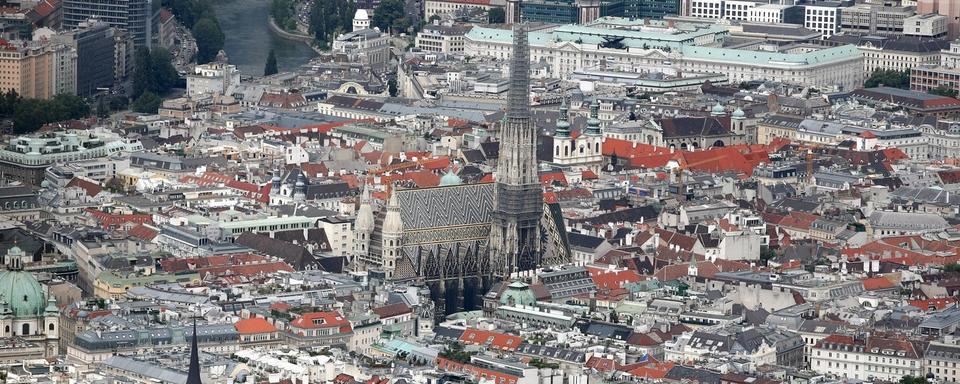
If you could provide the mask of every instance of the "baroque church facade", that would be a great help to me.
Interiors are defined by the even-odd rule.
[[[391,188],[386,207],[377,207],[366,190],[362,194],[354,231],[354,250],[351,262],[354,270],[365,270],[388,281],[421,283],[428,287],[437,306],[435,312],[438,319],[450,313],[481,308],[483,295],[495,283],[540,267],[562,264],[570,260],[560,208],[554,204],[545,204],[539,179],[536,152],[539,131],[530,118],[529,97],[529,49],[525,25],[516,22],[514,29],[514,40],[510,79],[509,106],[499,134],[499,154],[494,183],[464,184],[452,171],[443,177],[439,186],[428,188]]]

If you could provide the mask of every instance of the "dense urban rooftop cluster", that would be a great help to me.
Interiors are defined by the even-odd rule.
[[[274,51],[263,76],[243,72],[224,51],[203,61],[210,37],[180,24],[184,5],[135,0],[6,2],[0,18],[0,379],[13,383],[554,384],[622,383],[789,384],[876,383],[924,384],[960,382],[960,138],[960,1],[528,0],[347,1],[356,11],[350,31],[308,26],[331,5],[300,1],[271,3],[271,33],[290,39],[326,38],[314,59],[295,70],[279,72]],[[88,99],[98,116],[63,120],[66,94]],[[48,105],[56,119],[28,119],[25,105]]]

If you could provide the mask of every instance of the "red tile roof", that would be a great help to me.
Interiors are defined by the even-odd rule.
[[[76,187],[80,188],[84,190],[87,196],[92,197],[96,196],[103,191],[103,188],[98,184],[90,180],[78,177],[75,177],[66,184],[66,188],[72,187]]]
[[[381,319],[384,319],[398,316],[412,312],[411,308],[404,303],[401,302],[379,307],[372,309],[372,312],[376,313]]]
[[[465,344],[482,345],[495,349],[506,350],[516,350],[524,340],[518,336],[504,334],[495,332],[476,329],[471,328],[464,331],[459,340]]]
[[[340,313],[331,311],[329,312],[317,312],[305,313],[290,323],[291,327],[302,329],[339,328],[339,332],[344,333],[352,332],[352,328],[350,324]]]
[[[947,298],[923,299],[912,300],[908,300],[909,305],[920,309],[925,311],[936,310],[941,310],[958,303],[958,298],[954,297]]]
[[[568,183],[565,176],[563,172],[552,172],[548,173],[544,173],[539,175],[540,180],[541,184],[547,186],[558,185],[562,186],[566,186]]]
[[[137,226],[130,229],[127,234],[132,237],[139,238],[144,240],[151,241],[159,234],[158,230],[149,227],[142,224]]]
[[[144,214],[113,214],[89,208],[85,210],[85,211],[98,221],[103,228],[108,229],[116,228],[124,224],[129,223],[143,224],[144,223],[152,223],[152,216]]]
[[[610,270],[591,266],[587,268],[591,278],[599,290],[607,290],[623,288],[626,283],[635,283],[641,280],[641,276],[636,272],[632,270]]]

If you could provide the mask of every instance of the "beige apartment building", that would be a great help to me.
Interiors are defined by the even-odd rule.
[[[0,91],[6,92],[12,89],[25,98],[48,99],[59,93],[75,93],[76,54],[67,46],[45,42],[29,41],[0,41]]]

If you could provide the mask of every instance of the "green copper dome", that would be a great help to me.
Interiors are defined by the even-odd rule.
[[[451,170],[441,177],[439,185],[442,186],[449,186],[458,185],[462,184],[462,179],[458,176]]]
[[[36,316],[43,313],[47,304],[44,298],[44,294],[41,286],[31,273],[24,271],[10,270],[0,271],[0,298],[7,303],[14,317],[29,317]]]
[[[724,115],[726,112],[724,107],[718,102],[713,106],[712,111],[712,115]]]
[[[501,296],[500,303],[503,305],[517,305],[528,306],[532,305],[536,302],[536,298],[532,290],[530,289],[528,284],[517,281],[510,284]]]

